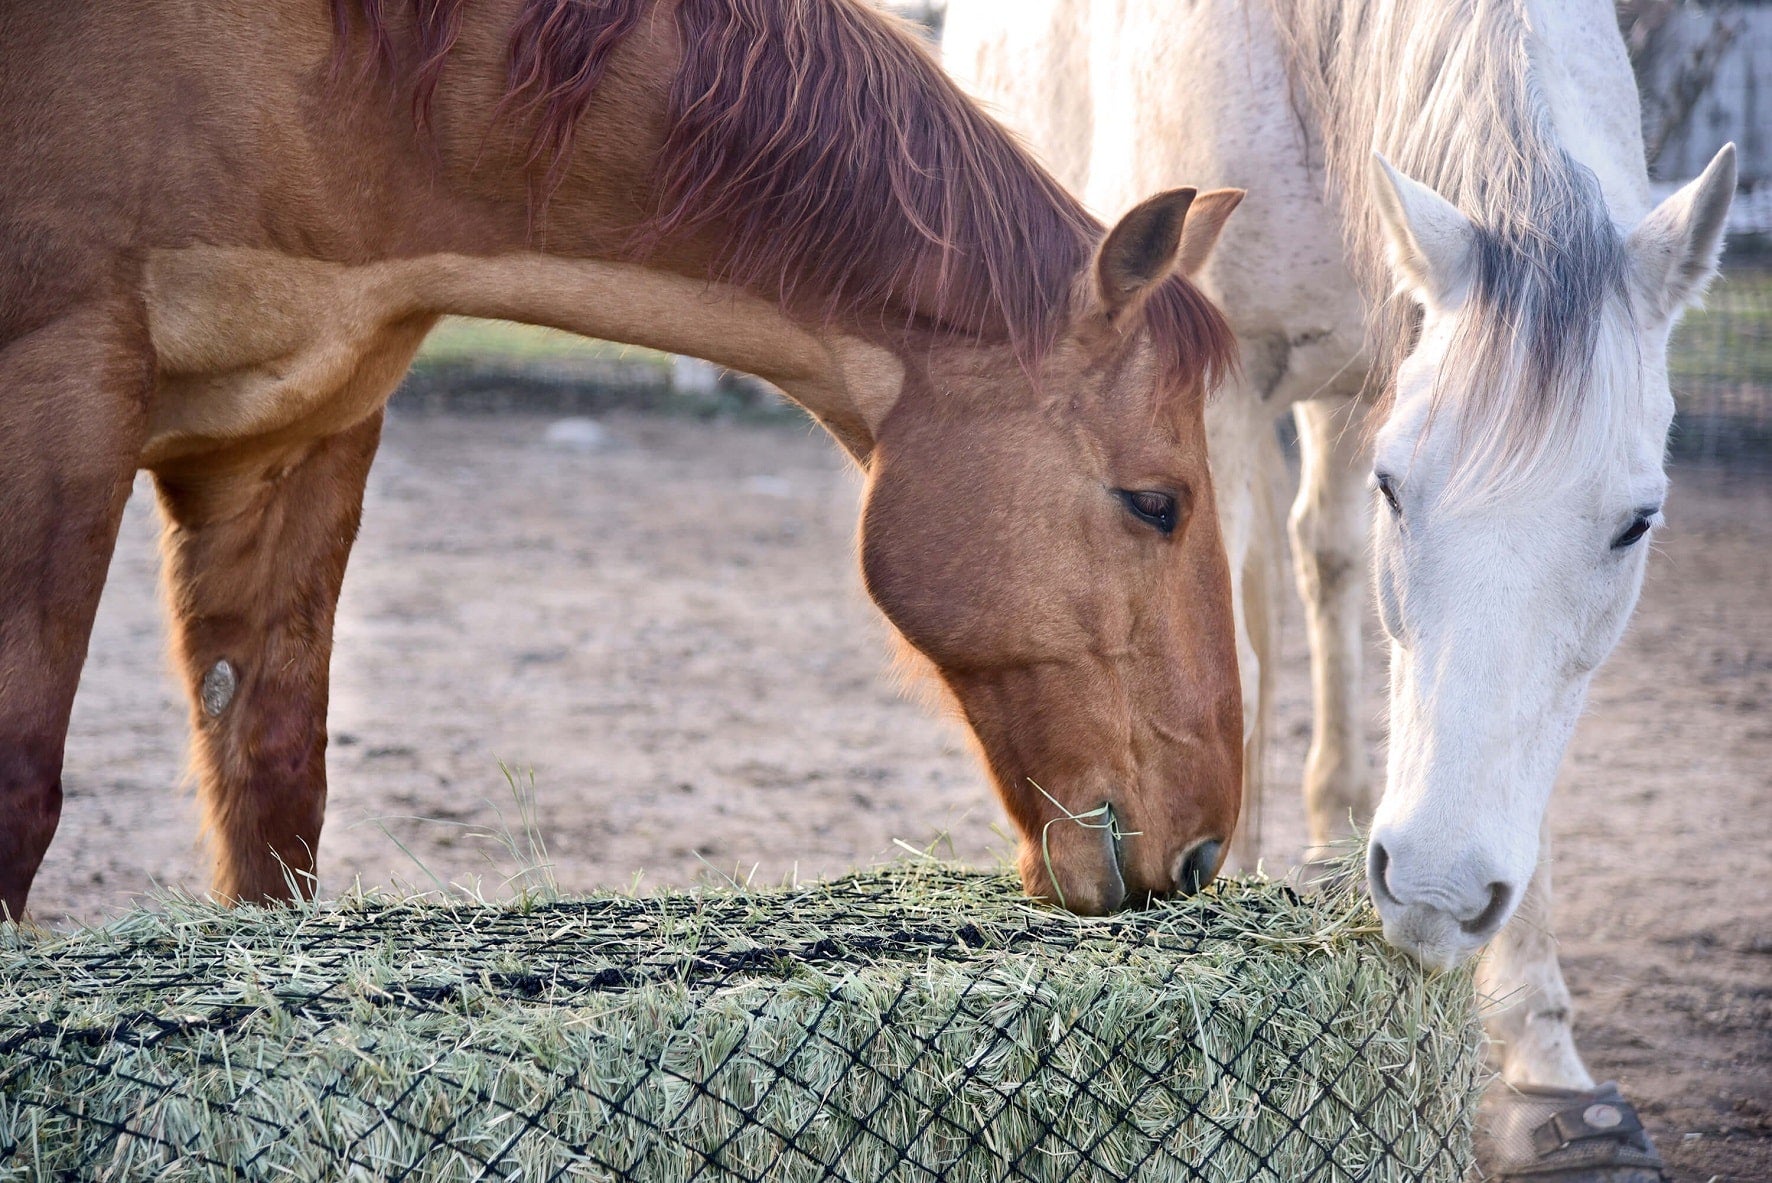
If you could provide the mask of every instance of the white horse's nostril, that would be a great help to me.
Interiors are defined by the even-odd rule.
[[[1471,920],[1461,921],[1460,926],[1468,935],[1486,937],[1498,929],[1512,899],[1513,891],[1508,885],[1500,882],[1492,882],[1489,886],[1489,900],[1481,912]]]
[[[1375,901],[1380,904],[1395,904],[1399,902],[1388,882],[1388,873],[1390,866],[1390,856],[1382,844],[1375,840],[1370,843],[1368,863],[1368,888]]]
[[[1467,951],[1489,940],[1502,926],[1518,897],[1518,890],[1509,882],[1491,879],[1479,888],[1437,878],[1421,882],[1411,875],[1407,852],[1399,863],[1385,843],[1375,838],[1369,842],[1367,869],[1369,894],[1386,923],[1387,938],[1406,947],[1453,945]],[[1453,863],[1474,861],[1468,857]]]

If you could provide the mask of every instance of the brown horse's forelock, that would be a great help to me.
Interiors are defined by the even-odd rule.
[[[1069,316],[1074,285],[1103,230],[1003,129],[971,105],[902,25],[851,0],[679,0],[676,10],[682,58],[670,92],[667,137],[655,166],[656,208],[634,234],[631,251],[640,258],[666,238],[717,229],[721,243],[717,275],[833,318],[867,308],[962,334],[1001,334],[1029,366],[1049,347]],[[510,38],[506,107],[532,120],[529,165],[546,168],[545,193],[560,184],[579,124],[615,49],[659,0],[524,0]],[[1179,275],[1154,292],[1145,307],[1145,323],[1176,380],[1210,386],[1233,364],[1236,344],[1222,315]],[[354,12],[368,24],[373,52],[391,67],[395,61],[389,9],[403,1],[410,9],[417,63],[409,68],[414,116],[422,129],[468,0],[331,0],[342,54]]]

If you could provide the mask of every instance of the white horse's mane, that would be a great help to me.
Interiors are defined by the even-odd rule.
[[[1368,183],[1371,152],[1380,150],[1398,169],[1440,193],[1475,223],[1471,294],[1475,306],[1442,372],[1479,378],[1461,386],[1458,410],[1468,456],[1493,475],[1532,467],[1552,453],[1567,455],[1576,433],[1600,428],[1612,415],[1583,413],[1584,392],[1609,301],[1628,310],[1627,256],[1594,174],[1564,151],[1531,68],[1531,36],[1523,0],[1273,0],[1297,105],[1315,115],[1307,125],[1321,130],[1323,165],[1331,195],[1343,208],[1347,257],[1370,307],[1371,390],[1390,392],[1397,368],[1413,347],[1421,315],[1413,300],[1394,290],[1382,223]]]

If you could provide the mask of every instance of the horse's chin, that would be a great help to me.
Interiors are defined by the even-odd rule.
[[[1384,940],[1429,970],[1441,972],[1453,969],[1474,956],[1486,941],[1466,933],[1455,918],[1440,910],[1422,906],[1412,906],[1382,913]]]

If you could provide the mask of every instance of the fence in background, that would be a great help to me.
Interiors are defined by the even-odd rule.
[[[796,419],[763,384],[731,374],[713,384],[688,382],[664,355],[588,342],[542,329],[450,319],[433,334],[401,390],[396,408],[580,415],[629,408],[695,416],[783,417]],[[1679,408],[1671,446],[1678,457],[1742,463],[1772,462],[1772,256],[1756,255],[1730,261],[1701,308],[1689,311],[1676,334],[1670,357],[1670,375]]]
[[[1689,312],[1676,333],[1669,359],[1670,378],[1678,404],[1671,449],[1682,458],[1737,462],[1772,462],[1772,260],[1762,259],[1731,264],[1714,284],[1702,308]]]

